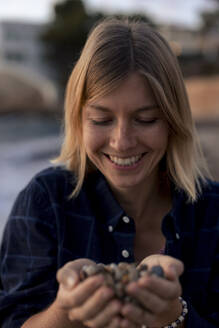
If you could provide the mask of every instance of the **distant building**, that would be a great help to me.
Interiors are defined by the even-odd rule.
[[[190,29],[183,27],[174,25],[170,25],[160,25],[159,30],[161,33],[172,45],[177,55],[195,55],[202,54],[207,57],[214,53],[215,55],[219,53],[219,24],[210,30],[205,32],[200,29],[198,30]]]
[[[218,60],[219,58],[219,20],[216,24],[207,30],[203,32],[203,53],[211,60]]]
[[[52,72],[45,60],[45,46],[40,39],[40,35],[45,27],[45,25],[41,24],[33,24],[20,22],[8,21],[2,21],[0,24],[0,64],[3,60],[6,64],[13,65],[18,65],[25,68],[48,77],[52,77]]]
[[[18,110],[28,108],[50,108],[55,109],[57,103],[60,96],[59,94],[59,90],[55,81],[55,73],[46,60],[46,48],[40,38],[45,26],[42,24],[34,24],[10,21],[2,21],[0,24],[0,85],[0,111],[8,111],[17,108]]]
[[[175,51],[177,55],[191,55],[198,54],[202,52],[202,38],[199,30],[194,30],[175,25],[163,25],[159,27],[159,30],[164,37],[169,41]]]
[[[201,29],[193,30],[195,29],[189,29],[185,27],[173,25],[160,25],[159,30],[164,37],[168,40],[173,50],[178,57],[180,65],[182,69],[184,77],[188,77],[194,75],[200,75],[219,74],[219,28],[218,24],[207,30]]]

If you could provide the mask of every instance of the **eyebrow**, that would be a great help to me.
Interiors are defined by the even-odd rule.
[[[136,112],[142,112],[150,110],[157,109],[158,107],[158,105],[154,104],[146,106],[144,106],[140,107],[136,109]],[[101,105],[89,104],[88,106],[94,109],[104,112],[108,112],[112,111],[110,109],[106,107]]]

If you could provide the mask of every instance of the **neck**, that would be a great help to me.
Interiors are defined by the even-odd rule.
[[[170,187],[168,183],[161,182],[161,181],[158,175],[156,175],[144,184],[143,188],[138,186],[127,189],[119,189],[113,190],[116,197],[122,207],[126,212],[129,216],[133,218],[137,225],[139,225],[143,222],[149,225],[157,225],[156,221],[152,219],[155,213],[161,212],[161,213],[170,211],[171,204]]]

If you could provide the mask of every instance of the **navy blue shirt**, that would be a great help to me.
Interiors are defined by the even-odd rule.
[[[122,220],[127,215],[115,199],[105,179],[100,172],[93,173],[86,178],[81,191],[76,198],[70,200],[69,196],[73,190],[74,178],[72,174],[63,168],[49,168],[36,175],[27,186],[18,196],[10,215],[6,226],[1,247],[0,262],[0,323],[2,328],[18,328],[32,315],[44,309],[55,300],[58,287],[56,276],[56,271],[67,262],[79,258],[89,258],[94,261],[103,263],[134,262],[134,248],[135,226],[133,219]],[[189,328],[199,327],[208,328],[219,327],[219,183],[210,182],[194,205],[187,202],[185,194],[179,191],[174,191],[172,210],[164,218],[162,224],[163,233],[166,238],[165,254],[181,259],[186,267],[181,279],[184,299],[188,302],[189,311],[185,326]]]

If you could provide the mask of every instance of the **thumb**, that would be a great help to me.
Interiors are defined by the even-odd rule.
[[[177,259],[167,255],[151,255],[147,257],[140,263],[143,264],[147,264],[149,270],[155,265],[161,265],[165,273],[166,278],[168,278],[172,280],[179,276],[183,273],[184,269],[184,267],[183,262]]]
[[[166,277],[172,280],[176,279],[177,278],[182,274],[184,270],[184,266],[183,262],[180,261],[175,259],[175,261],[174,261],[167,266],[166,271]]]
[[[80,281],[80,272],[83,266],[89,264],[93,264],[94,262],[88,259],[77,259],[79,260],[72,261],[65,264],[62,268],[58,270],[56,277],[58,282],[64,286],[65,288],[70,289],[76,286]]]
[[[70,289],[74,287],[79,281],[79,274],[75,271],[71,269],[67,268],[69,267],[64,266],[64,267],[58,270],[56,277],[58,282],[64,286],[65,288]]]

